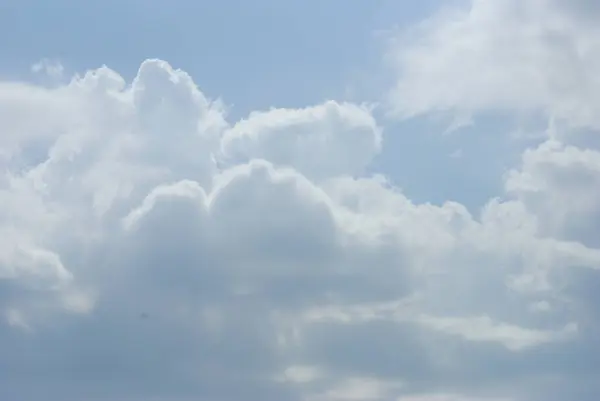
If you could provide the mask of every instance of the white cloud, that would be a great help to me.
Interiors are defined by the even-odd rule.
[[[600,266],[597,218],[598,150],[576,141],[573,132],[554,134],[523,154],[521,162],[505,176],[506,191],[477,213],[454,201],[438,205],[416,203],[383,176],[366,174],[366,168],[381,149],[383,129],[367,106],[330,101],[304,108],[257,111],[238,122],[229,121],[222,103],[207,98],[188,75],[159,60],[146,60],[131,84],[106,66],[53,88],[12,82],[0,84],[1,173],[0,182],[0,317],[0,388],[9,399],[81,399],[95,393],[98,400],[176,399],[356,400],[538,400],[596,391],[599,314],[593,288]],[[544,1],[504,2],[475,2],[469,12],[447,13],[415,30],[400,54],[403,68],[395,103],[402,115],[429,114],[445,108],[461,115],[492,109],[543,111],[571,122],[594,125],[595,98],[559,72],[573,69],[543,36],[548,25],[573,35],[585,45],[593,27],[576,27]],[[562,61],[535,78],[542,61]],[[515,59],[543,44],[543,50],[520,62]],[[594,56],[578,60],[591,70]],[[508,20],[515,30],[499,29]]]
[[[64,68],[62,64],[56,60],[52,60],[44,58],[38,62],[32,65],[31,71],[35,73],[43,73],[49,77],[54,79],[58,79],[62,78],[64,72]]]
[[[580,241],[598,247],[597,225],[595,221],[600,217],[600,192],[589,189],[600,187],[600,154],[597,150],[579,147],[563,143],[555,139],[550,139],[533,149],[524,152],[521,169],[509,172],[506,183],[507,190],[521,198],[532,212],[540,217],[540,224],[546,233]]]
[[[448,316],[442,317],[417,313],[419,303],[414,299],[407,303],[400,302],[382,303],[345,308],[325,307],[310,310],[304,317],[310,322],[336,322],[340,324],[362,324],[375,321],[394,321],[404,323],[408,322],[418,324],[425,328],[437,331],[448,335],[461,337],[467,341],[497,343],[512,351],[516,352],[548,343],[571,340],[576,336],[578,328],[576,323],[568,323],[562,328],[551,330],[530,329],[514,325],[494,321],[487,316],[457,317]],[[432,297],[433,293],[426,296]]]
[[[400,383],[388,383],[372,378],[350,378],[337,384],[332,388],[321,394],[309,397],[308,400],[313,401],[340,401],[344,400],[361,401],[386,399],[402,387]]]
[[[549,331],[525,329],[517,326],[499,323],[495,323],[487,316],[466,319],[464,318],[420,316],[418,322],[424,325],[448,334],[460,336],[471,341],[485,341],[498,342],[511,350],[517,351],[523,349],[548,342],[559,341],[563,339],[570,339],[572,335],[577,333],[577,325],[573,323],[569,323],[562,330],[553,332]]]
[[[245,160],[256,158],[264,158],[279,164],[292,166],[310,178],[319,178],[350,174],[360,174],[381,148],[381,129],[366,106],[329,101],[320,105],[299,110],[287,109],[273,109],[266,112],[254,112],[247,118],[237,123],[223,136],[223,152],[230,158]]]
[[[510,399],[504,398],[478,398],[468,397],[452,394],[425,394],[427,395],[409,396],[400,398],[396,401],[511,401]]]
[[[298,383],[303,383],[312,382],[320,378],[321,374],[318,368],[313,367],[309,366],[290,366],[284,370],[284,380],[287,380]]]
[[[567,6],[555,0],[504,0],[496,1],[475,0],[468,2],[469,6],[461,9],[448,8],[394,39],[390,56],[399,72],[398,81],[390,95],[391,111],[403,118],[430,112],[450,112],[462,116],[484,111],[537,112],[566,120],[573,124],[598,127],[598,107],[600,100],[597,96],[600,83],[595,72],[600,64],[600,34],[597,24],[583,24],[580,17],[575,17],[564,9],[577,10],[577,5]]]

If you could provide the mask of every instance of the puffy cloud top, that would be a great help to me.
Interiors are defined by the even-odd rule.
[[[340,104],[332,100],[320,105],[298,110],[280,109],[272,109],[266,112],[254,112],[247,118],[237,123],[225,133],[223,140],[223,152],[227,155],[241,159],[263,158],[282,165],[292,166],[308,177],[318,179],[347,174],[357,174],[362,172],[376,154],[380,151],[382,141],[381,130],[367,107],[346,103]]]

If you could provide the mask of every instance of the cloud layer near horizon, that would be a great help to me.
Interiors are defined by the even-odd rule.
[[[579,23],[583,1],[559,15],[556,2],[504,0],[493,4],[474,0],[470,9],[436,15],[389,50],[398,64],[399,78],[388,108],[400,117],[446,112],[475,117],[482,112],[540,113],[551,122],[542,141],[522,154],[521,162],[505,175],[505,191],[475,212],[453,201],[438,205],[414,203],[383,175],[368,175],[365,169],[383,147],[384,125],[368,106],[332,101],[303,108],[256,111],[239,121],[230,121],[221,102],[208,99],[187,74],[160,60],[145,60],[131,84],[107,67],[89,71],[65,84],[50,87],[18,82],[0,82],[0,220],[0,395],[7,399],[32,400],[312,400],[489,401],[590,399],[599,392],[598,296],[600,260],[600,150],[597,146],[596,100],[593,74],[580,74],[568,65],[552,64],[559,72],[544,70],[545,62],[565,57],[564,42],[584,53],[571,53],[571,62],[590,72],[595,65],[596,27]],[[564,41],[540,40],[557,29]],[[511,34],[499,28],[506,20],[516,24]],[[536,85],[525,85],[536,73]]]

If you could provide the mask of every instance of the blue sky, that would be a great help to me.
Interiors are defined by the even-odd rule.
[[[551,0],[303,1],[247,0],[154,2],[135,0],[93,2],[21,0],[0,5],[0,263],[0,399],[29,401],[66,400],[117,401],[259,400],[308,401],[585,401],[598,399],[600,315],[594,284],[599,282],[600,148],[599,12],[592,2]]]

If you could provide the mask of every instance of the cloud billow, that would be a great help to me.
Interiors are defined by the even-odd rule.
[[[527,87],[518,82],[541,65],[536,59],[507,75],[520,47],[504,48],[498,26],[514,12],[515,36],[547,59],[563,58],[563,50],[534,40],[524,25],[531,17],[541,30],[555,13],[552,2],[528,1],[522,8],[507,0],[491,6],[475,0],[469,10],[440,15],[413,32],[407,47],[395,48],[400,73],[390,106],[400,118],[446,110],[467,113],[543,110],[550,118],[568,123],[523,154],[521,162],[505,175],[505,192],[475,213],[455,201],[437,205],[415,203],[383,176],[368,174],[366,168],[383,147],[384,127],[366,105],[329,101],[303,108],[259,110],[231,123],[221,102],[207,98],[188,75],[161,60],[145,60],[131,83],[106,66],[51,88],[26,83],[0,82],[1,140],[0,243],[0,394],[12,399],[175,400],[349,400],[454,401],[568,399],[570,393],[589,398],[598,388],[596,296],[588,283],[596,281],[600,260],[597,226],[591,220],[599,215],[600,152],[571,142],[573,126],[595,130],[594,100],[578,86],[565,88],[566,97],[554,97],[556,88],[578,82],[556,79],[551,70]],[[492,55],[509,66],[483,65],[490,72],[477,78],[468,74]],[[455,38],[468,33],[473,42],[468,53],[446,37]],[[593,44],[588,28],[580,28],[573,40]],[[577,60],[587,70],[593,61],[583,56]],[[468,55],[461,71],[455,61]],[[564,23],[566,35],[575,26]]]

